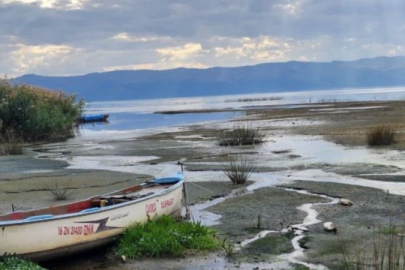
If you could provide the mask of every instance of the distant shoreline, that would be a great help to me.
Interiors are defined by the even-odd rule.
[[[227,68],[192,69],[184,68],[157,71],[153,70],[121,70],[77,76],[54,77],[50,76],[26,75],[12,79],[16,83],[26,83],[52,89],[60,89],[72,93],[77,93],[79,97],[88,100],[117,100],[177,98],[182,98],[247,94],[276,94],[289,92],[332,91],[343,89],[363,89],[405,87],[405,57],[378,57],[353,61],[313,62],[303,62],[295,61],[280,63],[264,63],[256,65]]]

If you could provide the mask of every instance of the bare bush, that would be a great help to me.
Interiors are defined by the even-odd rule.
[[[242,184],[246,182],[250,177],[252,173],[256,170],[256,166],[251,162],[247,159],[241,156],[236,157],[232,156],[230,156],[228,161],[224,170],[225,175],[229,178],[229,180],[235,184]]]
[[[52,186],[49,191],[55,200],[59,201],[66,200],[70,199],[72,197],[73,193],[72,191],[65,187],[60,187],[57,180],[56,182],[55,180],[53,188]]]

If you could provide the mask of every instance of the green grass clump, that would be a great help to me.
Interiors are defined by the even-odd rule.
[[[404,234],[404,227],[402,226],[390,226],[388,227],[379,228],[377,233],[389,235]]]
[[[253,145],[260,144],[264,142],[264,135],[259,129],[251,127],[247,125],[244,126],[240,125],[229,131],[224,131],[218,138],[216,143],[220,146],[232,146],[249,145]]]
[[[1,259],[0,260],[0,270],[45,270],[45,269],[30,261],[25,260],[17,257],[11,256],[7,256]]]
[[[115,253],[119,256],[125,256],[134,259],[144,257],[157,257],[168,256],[177,257],[183,255],[188,250],[207,251],[217,249],[220,245],[219,241],[215,238],[215,231],[200,224],[201,223],[178,222],[168,216],[162,216],[155,220],[142,224],[137,224],[127,229],[120,240]]]
[[[4,137],[7,132],[12,132],[24,141],[41,141],[70,138],[74,135],[74,124],[77,118],[81,115],[84,103],[82,100],[76,103],[76,96],[63,93],[62,91],[52,91],[37,87],[24,84],[20,85],[13,84],[6,80],[0,80],[0,134]]]
[[[369,130],[367,134],[367,141],[368,145],[372,146],[379,145],[389,145],[395,142],[395,132],[393,128],[389,126],[379,126]]]

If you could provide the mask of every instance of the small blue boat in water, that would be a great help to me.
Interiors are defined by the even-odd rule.
[[[79,122],[82,123],[102,122],[107,122],[107,120],[109,116],[108,114],[90,114],[88,115],[84,115],[79,118]]]

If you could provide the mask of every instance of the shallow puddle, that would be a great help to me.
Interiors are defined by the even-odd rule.
[[[288,167],[299,165],[307,165],[316,163],[337,164],[346,164],[363,163],[378,164],[388,166],[396,166],[400,168],[405,168],[405,153],[401,151],[384,149],[373,149],[365,147],[347,147],[326,141],[320,136],[303,136],[299,135],[293,136],[288,135],[284,136],[280,136],[268,137],[272,142],[267,142],[260,146],[255,147],[260,158],[258,161],[260,165],[270,164],[275,167],[279,166]],[[273,151],[291,150],[289,154],[293,154],[300,157],[293,159],[280,155],[272,153]]]

